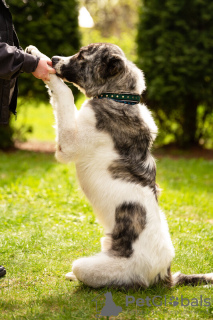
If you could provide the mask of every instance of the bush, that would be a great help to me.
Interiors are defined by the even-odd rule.
[[[8,0],[7,3],[9,4],[13,19],[14,24],[20,41],[20,45],[24,48],[31,44],[36,46],[43,53],[50,57],[54,55],[62,55],[66,56],[73,55],[80,48],[80,35],[78,27],[78,5],[77,0],[48,0],[44,1],[24,0]],[[38,97],[47,98],[47,94],[43,82],[27,74],[23,74],[19,82],[19,95],[21,96]]]
[[[80,35],[78,27],[78,4],[77,0],[48,0],[44,1],[24,0],[7,0],[7,4],[8,4],[13,17],[13,21],[20,41],[20,45],[24,48],[31,44],[37,46],[41,52],[50,57],[54,55],[62,55],[67,56],[72,55],[80,48]],[[20,77],[19,86],[19,96],[25,97],[25,101],[30,98],[46,100],[48,99],[47,91],[42,81],[35,78],[31,75],[23,73]],[[10,147],[13,143],[13,131],[10,126],[0,127],[0,148]],[[77,94],[77,89],[75,89],[73,93]]]
[[[146,100],[154,112],[163,130],[172,135],[172,139],[178,142],[179,145],[184,146],[196,145],[205,138],[205,128],[201,126],[212,112],[213,86],[213,70],[211,66],[213,65],[213,43],[212,39],[213,29],[212,18],[213,20],[213,2],[210,0],[165,0],[161,1],[153,0],[143,0],[141,9],[137,40],[138,46],[138,64],[144,70],[147,82],[147,91]],[[202,120],[199,115],[199,105],[204,109]]]

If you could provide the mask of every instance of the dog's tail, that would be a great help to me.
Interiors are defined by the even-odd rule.
[[[172,275],[172,286],[181,285],[190,285],[194,286],[202,284],[213,284],[213,273],[203,274],[198,274],[186,275],[179,272],[178,272]]]

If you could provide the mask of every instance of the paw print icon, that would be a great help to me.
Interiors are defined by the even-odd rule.
[[[170,299],[169,305],[170,303],[170,305],[175,307],[179,304],[177,296],[176,299],[173,295]]]

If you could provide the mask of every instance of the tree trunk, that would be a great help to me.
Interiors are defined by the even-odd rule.
[[[13,147],[14,145],[13,138],[12,140],[13,134],[13,130],[10,125],[10,121],[8,125],[1,125],[0,123],[0,150],[3,149],[7,149]]]
[[[183,113],[183,123],[182,127],[183,131],[182,138],[180,142],[180,145],[185,148],[187,148],[199,145],[197,137],[196,139],[197,123],[197,113],[198,103],[193,97],[189,97],[185,99],[185,103]]]

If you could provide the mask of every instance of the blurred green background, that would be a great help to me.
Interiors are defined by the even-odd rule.
[[[69,56],[75,53],[80,47],[93,42],[110,42],[119,45],[123,50],[128,58],[138,65],[144,72],[147,86],[147,90],[143,94],[144,101],[151,110],[159,128],[159,134],[156,145],[174,145],[179,148],[197,147],[202,148],[213,148],[213,110],[212,106],[213,90],[213,2],[209,0],[102,0],[95,1],[89,0],[49,0],[45,1],[23,0],[7,0],[12,13],[15,27],[22,47],[32,44],[36,46],[48,56],[59,55]],[[13,118],[8,129],[1,130],[0,139],[0,146],[5,147],[13,144],[15,139],[52,140],[54,135],[49,122],[53,121],[52,115],[45,86],[41,81],[28,74],[22,74],[19,79],[20,89],[19,96],[18,119],[15,123]],[[79,107],[84,98],[69,84],[74,92]],[[48,134],[43,128],[48,127],[52,133]],[[39,128],[38,122],[45,124]],[[3,134],[7,131],[7,137]]]

